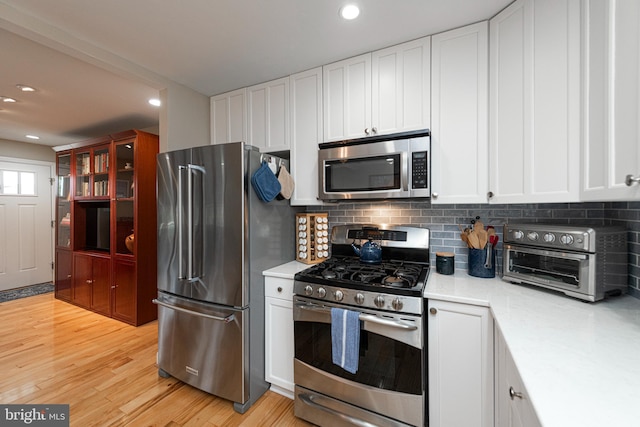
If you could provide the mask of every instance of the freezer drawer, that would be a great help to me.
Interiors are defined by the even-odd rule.
[[[242,404],[249,399],[248,373],[244,372],[246,366],[245,331],[242,325],[248,325],[249,309],[240,310],[212,304],[199,302],[160,292],[156,301],[158,305],[158,363],[159,369],[184,382],[209,393]]]

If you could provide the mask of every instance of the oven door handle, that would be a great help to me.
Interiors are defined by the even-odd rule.
[[[394,320],[384,319],[374,315],[363,313],[359,313],[359,318],[361,321],[365,321],[378,324],[380,325],[398,328],[406,330],[416,330],[417,326]],[[325,307],[312,304],[303,303],[299,303],[295,305],[302,309],[312,311],[320,312],[326,314],[330,316],[330,310]]]

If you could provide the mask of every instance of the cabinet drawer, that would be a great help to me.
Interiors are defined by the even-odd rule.
[[[293,289],[294,280],[288,279],[275,277],[265,277],[265,296],[270,297],[284,299],[292,301]]]

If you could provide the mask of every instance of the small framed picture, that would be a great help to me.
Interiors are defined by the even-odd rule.
[[[130,182],[127,180],[116,180],[116,198],[126,198],[130,197]]]

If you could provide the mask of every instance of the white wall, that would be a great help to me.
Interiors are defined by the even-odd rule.
[[[25,159],[35,160],[55,163],[55,152],[51,147],[43,145],[0,139],[0,157],[5,157]]]
[[[166,88],[160,91],[162,106],[159,119],[160,127],[160,152],[164,152],[210,144],[210,102],[209,97],[179,84],[171,84]]]

